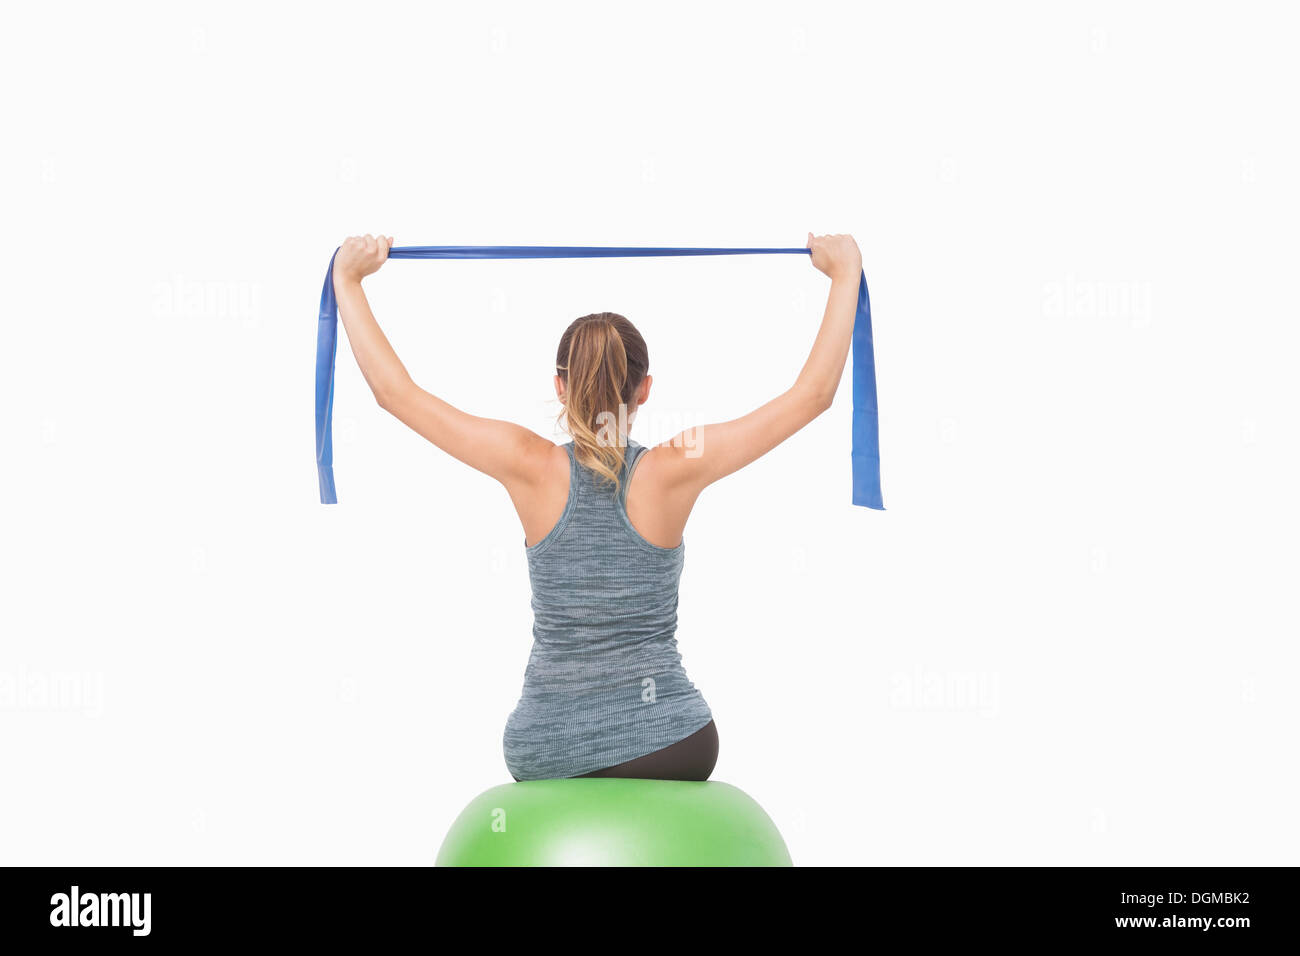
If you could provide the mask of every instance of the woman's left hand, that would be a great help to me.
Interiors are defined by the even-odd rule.
[[[348,237],[339,248],[334,259],[334,275],[336,279],[344,279],[358,282],[365,276],[376,272],[386,260],[392,244],[392,237],[367,235]]]

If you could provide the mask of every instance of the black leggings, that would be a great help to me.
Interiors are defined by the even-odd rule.
[[[701,781],[707,780],[715,766],[719,751],[719,740],[715,722],[711,720],[704,727],[685,738],[659,750],[610,767],[579,775],[579,778],[614,777],[627,778]]]

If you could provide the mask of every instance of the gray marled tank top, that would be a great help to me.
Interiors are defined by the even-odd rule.
[[[565,445],[570,459],[570,488],[565,510],[550,533],[526,551],[532,590],[534,641],[519,702],[507,721],[503,741],[507,767],[518,780],[570,777],[612,766],[669,746],[702,728],[711,718],[710,708],[685,674],[675,640],[679,584],[685,541],[670,550],[649,543],[632,527],[623,504],[632,473],[646,448],[629,439],[619,493],[577,462],[571,442]]]

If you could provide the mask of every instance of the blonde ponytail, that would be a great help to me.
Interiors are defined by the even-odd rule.
[[[576,459],[618,490],[625,457],[627,423],[633,411],[635,395],[644,380],[648,366],[647,348],[640,334],[626,318],[615,313],[605,312],[592,314],[575,320],[563,334],[557,354],[557,373],[565,384],[564,405],[561,416],[572,439]]]

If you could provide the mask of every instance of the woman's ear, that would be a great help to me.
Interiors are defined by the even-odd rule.
[[[652,382],[652,377],[647,373],[638,391],[637,402],[638,406],[645,404],[648,399]]]
[[[562,403],[564,402],[564,383],[562,378],[557,373],[554,377],[554,387],[557,399]]]

